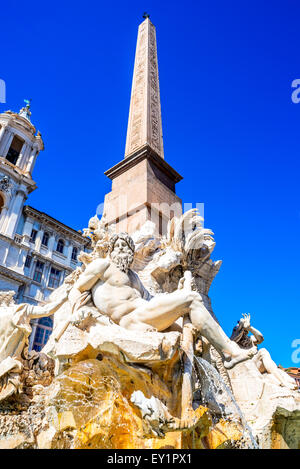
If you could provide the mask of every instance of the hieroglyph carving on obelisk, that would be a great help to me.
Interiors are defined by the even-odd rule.
[[[164,157],[163,146],[161,113],[159,83],[157,54],[156,37],[156,32],[154,26],[147,17],[139,26],[134,69],[127,134],[125,154],[125,158],[129,156],[144,146],[148,144],[159,156]]]

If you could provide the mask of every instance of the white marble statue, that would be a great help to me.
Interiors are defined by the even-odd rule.
[[[28,338],[32,330],[29,322],[34,319],[53,315],[67,299],[68,295],[66,290],[64,295],[60,297],[57,301],[49,303],[43,306],[35,306],[27,304],[15,304],[13,300],[14,291],[8,292],[0,292],[0,401],[21,390],[22,386],[20,375],[22,371],[22,356],[28,344]]]
[[[276,363],[272,359],[269,352],[265,348],[261,348],[252,360],[261,374],[266,373],[271,376],[275,383],[293,390],[298,388],[297,387],[296,381],[285,372],[277,367]],[[262,333],[250,324],[250,314],[243,314],[243,316],[234,328],[230,339],[234,341],[243,349],[252,349],[254,345],[256,347],[264,341],[264,338]],[[250,332],[254,335],[249,336]]]
[[[180,281],[179,288],[171,293],[158,294],[153,296],[146,290],[138,276],[130,267],[133,261],[135,247],[132,238],[126,233],[119,233],[110,237],[109,254],[106,258],[95,258],[86,266],[71,290],[69,296],[72,311],[77,311],[80,315],[80,310],[74,306],[81,303],[84,294],[91,293],[94,304],[101,314],[107,316],[115,323],[126,329],[142,332],[147,331],[164,331],[183,315],[188,314],[192,324],[219,352],[222,356],[226,367],[230,368],[240,362],[252,357],[257,351],[255,346],[248,349],[242,349],[234,342],[230,340],[206,308],[200,294],[191,289],[191,276],[187,275]]]

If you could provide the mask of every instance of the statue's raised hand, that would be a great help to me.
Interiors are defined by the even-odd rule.
[[[243,324],[244,329],[248,330],[250,327],[250,316],[251,318],[250,314],[243,314],[243,319],[242,317],[241,321]]]

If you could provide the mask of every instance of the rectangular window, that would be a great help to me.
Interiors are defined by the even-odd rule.
[[[65,245],[64,240],[60,239],[59,239],[57,243],[56,251],[62,254],[64,253],[64,247]]]
[[[45,325],[43,320],[39,320],[38,326],[34,337],[33,345],[33,349],[37,351],[40,351],[47,342],[53,328],[51,323],[50,325],[49,322],[52,323],[52,320],[49,318],[45,318],[49,320]]]
[[[27,255],[25,262],[25,267],[30,268],[32,259],[33,258],[29,255]]]
[[[42,240],[42,245],[46,247],[48,246],[49,238],[49,234],[46,232],[44,232]]]
[[[71,259],[74,261],[77,261],[78,249],[75,247],[73,247]]]
[[[61,271],[52,267],[51,268],[49,280],[48,286],[51,288],[57,288],[59,285],[61,273]]]
[[[38,260],[36,263],[35,270],[33,278],[33,280],[39,283],[41,283],[42,276],[44,267],[44,263]]]
[[[37,234],[37,230],[33,229],[32,230],[30,240],[30,242],[34,243],[36,239]]]

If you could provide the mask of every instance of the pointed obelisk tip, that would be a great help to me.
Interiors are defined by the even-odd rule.
[[[150,15],[146,12],[143,13],[143,18],[145,19],[149,18],[150,20]]]
[[[139,25],[137,42],[130,105],[125,152],[125,158],[146,147],[150,147],[159,157],[164,158],[160,100],[156,38],[155,27],[151,22],[147,13],[143,14],[144,21]]]

